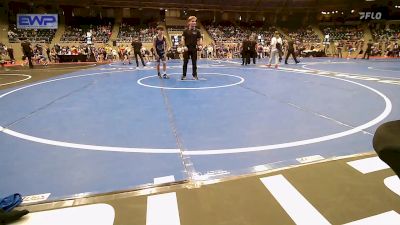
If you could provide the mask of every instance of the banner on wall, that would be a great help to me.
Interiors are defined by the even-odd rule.
[[[58,14],[17,14],[17,28],[20,29],[57,29],[58,27]]]

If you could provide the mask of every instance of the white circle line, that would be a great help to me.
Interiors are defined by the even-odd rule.
[[[305,140],[271,145],[242,148],[211,150],[180,151],[179,149],[149,149],[131,148],[115,147],[91,145],[85,145],[51,140],[40,138],[20,133],[14,131],[0,126],[0,131],[16,137],[40,143],[65,147],[103,151],[117,151],[143,153],[181,153],[184,155],[201,155],[222,154],[239,153],[261,151],[283,148],[292,147],[309,144],[335,139],[356,133],[372,126],[378,123],[388,116],[391,111],[392,107],[391,101],[385,95],[374,89],[356,82],[334,77],[313,74],[313,76],[319,76],[332,79],[336,79],[355,84],[366,88],[376,93],[384,99],[386,104],[385,109],[379,116],[369,122],[350,130],[325,136]],[[9,92],[0,96],[0,98],[19,90],[41,84],[61,80],[79,77],[95,75],[107,73],[113,73],[111,72],[103,72],[97,73],[87,74],[64,78],[57,79],[43,82],[23,87]],[[302,72],[291,71],[289,72],[311,75],[308,73]],[[261,68],[251,68],[253,69],[266,70]],[[126,72],[124,71],[112,71],[115,72]],[[284,73],[289,71],[280,71]]]
[[[114,147],[92,145],[88,145],[72,143],[52,140],[36,137],[29,135],[23,134],[0,126],[0,131],[10,135],[16,137],[34,142],[51,145],[65,147],[82,149],[102,151],[130,152],[145,153],[180,153],[180,149],[158,149],[136,148]],[[115,73],[126,72],[128,71],[120,71],[100,72],[73,76],[54,79],[33,84],[22,87],[8,92],[0,96],[2,98],[10,94],[24,89],[42,84],[69,79],[88,76],[92,76],[102,74]]]
[[[392,104],[389,98],[380,92],[366,85],[361,84],[357,82],[335,77],[327,76],[326,75],[310,74],[306,72],[294,71],[277,70],[275,71],[291,72],[324,77],[327,78],[340,80],[358,85],[368,89],[374,92],[384,99],[385,103],[385,109],[379,116],[372,120],[364,124],[351,129],[346,131],[324,136],[320,137],[303,140],[299,141],[289,142],[278,144],[251,147],[239,148],[224,149],[210,150],[201,150],[183,151],[182,154],[185,155],[206,155],[225,154],[240,153],[262,151],[284,148],[293,147],[310,144],[331,140],[353,134],[361,131],[374,125],[378,123],[387,117],[390,113],[392,109]],[[260,68],[252,68],[250,69],[264,70]]]
[[[205,155],[224,154],[239,153],[261,151],[284,148],[293,147],[310,144],[326,141],[338,138],[353,134],[361,131],[374,125],[378,123],[388,116],[392,109],[392,104],[389,98],[380,92],[372,88],[362,84],[356,82],[334,77],[327,77],[330,78],[337,79],[356,84],[366,88],[374,92],[384,99],[386,106],[384,111],[377,117],[369,122],[346,131],[320,137],[298,141],[269,145],[252,147],[240,148],[225,149],[211,150],[201,150],[187,151],[183,151],[182,155]]]
[[[90,76],[102,74],[113,73],[128,72],[126,71],[123,70],[119,71],[115,71],[101,72],[86,74],[73,76],[60,78],[48,80],[25,86],[15,89],[4,94],[0,95],[0,98],[2,98],[10,94],[27,88],[39,85],[56,81],[65,80],[80,77]]]
[[[139,148],[117,147],[102,146],[94,145],[90,145],[71,143],[67,142],[57,141],[41,138],[36,137],[20,133],[0,126],[0,131],[1,131],[12,136],[31,141],[50,145],[65,147],[79,149],[93,150],[100,151],[104,151],[125,152],[148,153],[180,153],[180,149],[155,149]]]
[[[25,78],[17,81],[5,83],[4,84],[0,84],[0,86],[3,86],[17,83],[22,82],[28,80],[32,78],[32,76],[25,74],[0,74],[1,75],[6,75],[19,76],[23,76],[27,78]]]
[[[147,76],[140,79],[137,82],[139,85],[147,87],[160,89],[177,90],[201,90],[210,89],[223,88],[238,85],[244,82],[244,78],[235,75],[218,73],[202,73],[205,74],[209,74],[218,75],[235,77],[240,79],[240,81],[232,84],[224,85],[209,87],[198,87],[194,88],[188,87],[165,87],[150,85],[142,83],[142,79],[143,80],[153,77],[155,77],[158,75]],[[179,73],[171,73],[171,75],[177,74],[181,74]]]

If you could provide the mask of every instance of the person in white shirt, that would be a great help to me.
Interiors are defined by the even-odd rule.
[[[213,52],[214,50],[212,45],[209,45],[207,49],[208,50],[208,54],[207,52],[208,55],[207,58],[213,58]]]
[[[273,58],[275,59],[275,68],[278,68],[279,62],[279,52],[282,47],[282,40],[279,36],[279,32],[277,31],[276,30],[274,36],[271,40],[271,44],[270,49],[271,47],[271,52],[268,67],[271,67],[271,63]]]

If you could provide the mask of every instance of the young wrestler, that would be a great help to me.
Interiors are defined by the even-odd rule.
[[[162,26],[158,26],[157,29],[157,35],[154,37],[153,42],[153,49],[155,49],[155,55],[157,63],[157,69],[158,77],[167,79],[169,78],[167,74],[166,73],[166,54],[167,44],[165,36],[164,37],[163,32],[164,30]],[[161,77],[160,68],[160,61],[164,62],[163,63],[163,74]]]

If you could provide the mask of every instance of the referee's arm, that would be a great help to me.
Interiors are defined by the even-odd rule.
[[[197,46],[202,46],[202,37],[200,36],[201,37],[197,39]]]
[[[186,46],[185,43],[185,39],[183,35],[181,37],[181,43],[182,47]]]

